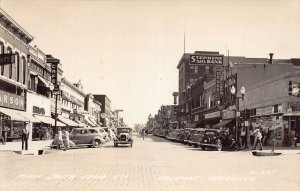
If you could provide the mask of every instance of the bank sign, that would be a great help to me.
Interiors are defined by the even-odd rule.
[[[21,110],[25,110],[24,97],[23,97],[0,90],[0,106],[14,109]]]
[[[217,56],[201,55],[191,55],[190,58],[190,64],[193,65],[223,65],[223,56]]]

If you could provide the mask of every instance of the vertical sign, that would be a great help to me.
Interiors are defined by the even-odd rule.
[[[216,66],[216,68],[215,66],[216,70],[215,74],[216,72],[216,78],[215,76],[216,82],[216,98],[219,99],[221,94],[221,76],[222,66]]]
[[[60,62],[60,60],[52,57],[51,55],[46,55],[47,59],[47,63],[51,63],[51,83],[54,84],[54,90],[52,91],[59,91],[58,80],[58,65]]]

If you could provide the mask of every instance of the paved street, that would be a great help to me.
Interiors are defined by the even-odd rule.
[[[101,148],[96,148],[77,149],[66,151],[59,151],[53,150],[49,154],[37,156],[26,156],[18,155],[10,151],[0,151],[0,189],[5,191],[14,190],[107,190],[115,191],[120,190],[134,191],[153,190],[167,191],[180,190],[184,190],[188,191],[195,190],[228,190],[233,191],[237,190],[258,191],[300,191],[300,150],[284,151],[281,156],[271,157],[253,157],[249,151],[231,152],[204,151],[176,143],[170,142],[162,138],[147,136],[144,141],[137,135],[134,143],[133,148],[125,147],[114,148],[112,143],[107,144]]]

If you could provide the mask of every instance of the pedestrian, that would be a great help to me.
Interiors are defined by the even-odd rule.
[[[58,131],[57,136],[58,140],[57,145],[57,149],[61,148],[62,144],[63,146],[63,141],[61,128],[59,128]]]
[[[65,137],[64,141],[66,149],[69,149],[69,132],[66,130],[64,130],[64,139]]]
[[[265,128],[264,130],[260,129],[262,130],[260,131],[262,135],[262,145],[265,146],[267,135]]]
[[[255,136],[254,132],[254,128],[252,127],[250,131],[250,142],[251,146],[254,146],[254,140]]]
[[[8,131],[11,129],[6,125],[4,125],[4,127],[2,131],[3,131],[3,144],[6,144],[7,140]]]
[[[143,139],[144,141],[145,133],[145,129],[143,129],[142,132]]]
[[[25,123],[22,130],[22,137],[21,135],[22,139],[22,150],[28,150],[28,145],[29,131],[29,126],[28,128],[27,123]]]
[[[260,147],[259,151],[260,150],[264,149],[263,148],[262,141],[262,135],[260,131],[260,129],[257,129],[255,132],[255,136],[256,140],[254,148],[251,150],[256,150],[256,146],[259,145]]]
[[[242,128],[241,132],[240,136],[241,134],[242,144],[241,143],[242,147],[246,147],[246,133],[245,128]]]
[[[2,132],[3,134],[3,128],[4,127],[0,126],[0,138],[2,142],[3,145],[4,143],[4,138]]]

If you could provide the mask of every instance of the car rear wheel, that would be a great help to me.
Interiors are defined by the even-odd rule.
[[[221,140],[218,139],[216,142],[216,147],[218,151],[221,151],[222,149],[222,144]]]
[[[116,143],[114,143],[114,147],[118,147],[118,144]]]
[[[195,146],[193,147],[198,148],[198,145],[196,144],[193,145]]]
[[[207,148],[205,146],[201,146],[201,149],[204,150]]]
[[[97,148],[101,145],[101,141],[99,140],[94,140],[93,143],[93,147],[96,148]]]

